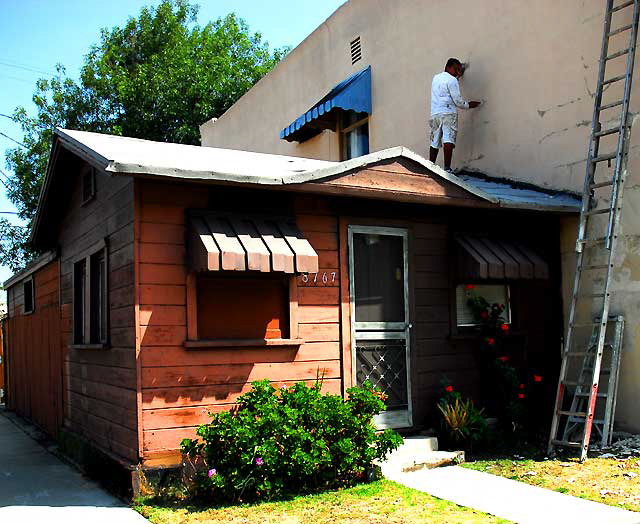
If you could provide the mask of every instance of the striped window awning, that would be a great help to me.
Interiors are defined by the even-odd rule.
[[[467,281],[481,279],[513,280],[520,279],[549,279],[549,266],[541,257],[530,248],[520,243],[511,242],[477,236],[465,235],[460,235],[455,238],[458,246],[458,277]]]
[[[189,220],[189,255],[191,269],[195,271],[217,271],[221,270],[296,273],[318,273],[318,256],[309,242],[298,229],[293,219],[253,217],[239,216],[207,212],[205,213],[192,213]]]

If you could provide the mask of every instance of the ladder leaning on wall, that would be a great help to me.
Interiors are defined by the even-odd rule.
[[[580,448],[580,462],[586,459],[592,430],[595,424],[602,422],[602,428],[609,428],[612,422],[617,383],[599,392],[603,356],[613,360],[616,374],[620,356],[620,347],[605,342],[609,323],[610,291],[627,167],[631,123],[629,109],[640,9],[640,0],[623,0],[618,2],[607,0],[592,123],[576,249],[577,255],[575,277],[565,346],[563,350],[561,368],[548,448],[548,453],[552,455],[557,447]],[[582,390],[584,401],[576,402],[576,396]],[[605,445],[610,441],[610,431],[606,431]],[[621,24],[617,19],[625,19],[628,23]],[[595,418],[598,411],[602,412],[599,420]],[[615,19],[617,27],[611,28]]]

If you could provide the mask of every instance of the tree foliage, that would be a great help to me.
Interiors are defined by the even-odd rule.
[[[213,117],[218,117],[263,76],[272,69],[287,52],[286,48],[272,50],[259,33],[251,33],[245,21],[231,14],[200,27],[197,22],[197,7],[184,0],[164,0],[156,7],[146,7],[120,27],[102,30],[99,43],[91,48],[85,58],[78,82],[69,78],[63,66],[57,65],[57,74],[51,79],[38,79],[33,99],[37,113],[31,116],[22,106],[16,109],[12,118],[22,127],[24,148],[14,148],[6,152],[7,167],[14,172],[8,183],[8,196],[18,209],[20,218],[30,223],[36,210],[41,183],[46,169],[53,132],[55,126],[185,144],[199,144],[199,125]],[[30,255],[24,232],[15,231],[0,241],[0,262],[17,270]],[[0,220],[0,233],[11,228]]]

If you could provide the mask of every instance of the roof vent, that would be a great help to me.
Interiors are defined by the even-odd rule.
[[[354,40],[350,42],[351,55],[352,65],[359,61],[362,57],[361,41],[359,36],[354,39]]]

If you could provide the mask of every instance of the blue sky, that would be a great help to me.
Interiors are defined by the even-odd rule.
[[[15,107],[21,105],[32,111],[31,98],[37,78],[48,77],[55,72],[56,63],[64,64],[70,76],[76,78],[85,56],[91,45],[98,42],[101,28],[122,25],[128,17],[137,15],[143,5],[158,5],[158,0],[62,0],[56,2],[48,0],[0,0],[0,115],[11,115]],[[232,11],[246,20],[252,31],[259,31],[272,46],[297,45],[345,1],[343,0],[203,0],[192,2],[200,5],[198,20],[200,25]],[[0,132],[19,141],[21,137],[20,129],[4,116],[0,116]],[[14,142],[0,134],[1,169],[8,174],[4,160],[4,150],[15,146]],[[4,187],[0,186],[0,212],[16,211],[5,195]],[[0,282],[6,280],[12,273],[6,268],[0,266]],[[13,215],[2,214],[15,223],[19,223]]]

